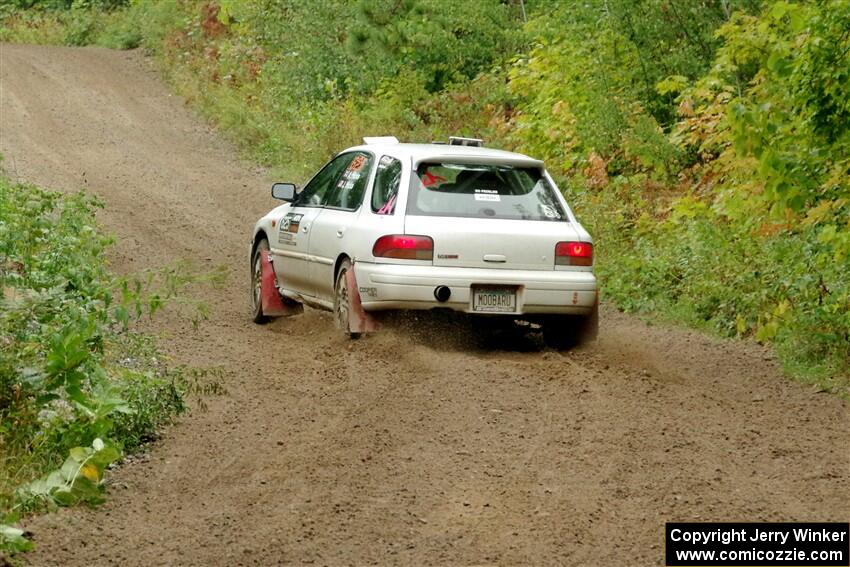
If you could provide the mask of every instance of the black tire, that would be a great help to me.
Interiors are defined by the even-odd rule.
[[[361,333],[350,331],[351,298],[349,297],[348,290],[346,283],[346,274],[351,268],[351,264],[349,260],[344,260],[340,266],[337,275],[334,290],[334,317],[336,326],[350,339],[356,339],[360,337]]]
[[[272,318],[264,314],[262,310],[261,290],[262,268],[262,253],[269,250],[269,245],[267,239],[261,239],[257,244],[251,260],[251,280],[250,292],[252,315],[252,322],[259,324],[263,324],[269,322]]]
[[[598,305],[595,305],[589,314],[582,316],[555,316],[546,320],[543,325],[543,339],[547,346],[557,350],[566,350],[596,340],[598,332],[599,319],[598,314]]]

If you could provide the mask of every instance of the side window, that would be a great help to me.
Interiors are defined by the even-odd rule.
[[[325,207],[349,210],[356,210],[360,205],[364,195],[373,159],[369,154],[357,152],[349,155],[350,161],[345,169],[332,186],[331,190],[327,193],[324,203]]]
[[[398,160],[389,156],[383,156],[378,163],[378,167],[374,184],[371,202],[372,209],[375,213],[383,215],[390,215],[394,214],[396,200],[401,181],[402,163]]]
[[[294,204],[300,206],[320,206],[332,185],[337,179],[342,171],[349,163],[353,159],[353,154],[345,154],[335,158],[330,162],[317,174],[308,183],[299,194]]]

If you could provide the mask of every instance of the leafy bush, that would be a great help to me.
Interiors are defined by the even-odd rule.
[[[650,310],[663,309],[694,324],[707,325],[725,335],[751,335],[761,341],[773,341],[790,369],[816,376],[826,388],[846,393],[850,368],[850,289],[846,273],[850,251],[850,132],[847,121],[850,96],[850,2],[839,1],[820,4],[772,3],[759,17],[737,13],[717,33],[724,41],[708,74],[683,89],[678,99],[680,120],[669,139],[682,153],[693,156],[689,167],[678,172],[690,183],[683,197],[679,189],[672,199],[624,200],[619,206],[627,209],[620,224],[601,219],[612,204],[600,207],[593,216],[604,238],[602,252],[613,257],[602,265],[607,291],[626,308]],[[634,177],[622,181],[644,195]]]
[[[24,9],[66,10],[74,8],[82,9],[112,10],[123,7],[129,4],[129,0],[9,0],[12,7]]]
[[[17,0],[19,4],[0,4],[0,41],[27,43],[56,44],[77,46],[92,45],[118,49],[132,49],[140,46],[143,38],[143,30],[147,29],[145,17],[152,13],[161,11],[160,5],[167,2],[135,2],[131,4],[126,0],[76,0],[72,1],[58,0]]]
[[[201,389],[182,368],[168,368],[150,339],[127,330],[130,318],[154,312],[175,294],[183,281],[199,281],[176,270],[167,271],[164,282],[152,277],[141,280],[118,278],[108,272],[102,258],[110,240],[99,233],[93,219],[100,202],[84,194],[64,196],[28,185],[15,184],[0,175],[0,409],[0,551],[18,551],[28,547],[21,534],[9,525],[36,501],[46,498],[62,506],[80,501],[99,503],[103,468],[126,452],[154,438],[159,429],[185,410],[184,395]]]
[[[642,171],[666,178],[675,175],[680,165],[679,152],[663,134],[676,122],[675,94],[690,80],[698,77],[709,68],[720,41],[713,33],[726,19],[731,10],[743,8],[753,11],[761,2],[753,1],[675,3],[662,0],[597,0],[588,2],[561,3],[531,19],[527,30],[536,40],[529,54],[519,56],[510,70],[511,90],[520,101],[514,136],[520,146],[559,165],[565,172],[580,167],[591,153],[601,156],[612,174]]]

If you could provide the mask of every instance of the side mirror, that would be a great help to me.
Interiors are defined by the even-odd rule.
[[[290,202],[294,199],[296,192],[296,185],[291,183],[275,183],[272,185],[271,192],[273,198],[284,201]]]

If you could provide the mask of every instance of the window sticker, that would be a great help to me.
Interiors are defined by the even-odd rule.
[[[475,189],[474,199],[477,201],[500,202],[500,196],[497,190],[480,189]]]
[[[353,160],[347,169],[351,172],[356,172],[362,169],[366,162],[366,157],[361,155],[357,155]]]
[[[303,218],[303,214],[288,213],[290,214],[285,215],[280,224],[280,228],[281,232],[297,233],[300,226],[301,219]]]
[[[382,215],[394,214],[394,208],[396,200],[396,194],[393,194],[381,208],[377,212],[377,214]]]
[[[298,246],[294,239],[299,229],[301,220],[304,216],[301,214],[289,213],[282,218],[279,224],[279,228],[278,243],[293,246]]]
[[[349,190],[353,188],[356,183],[362,176],[362,172],[349,169],[347,169],[340,178],[337,184],[337,188],[341,190]]]
[[[556,210],[552,207],[548,205],[541,204],[540,206],[543,213],[547,218],[559,218],[559,215]]]

